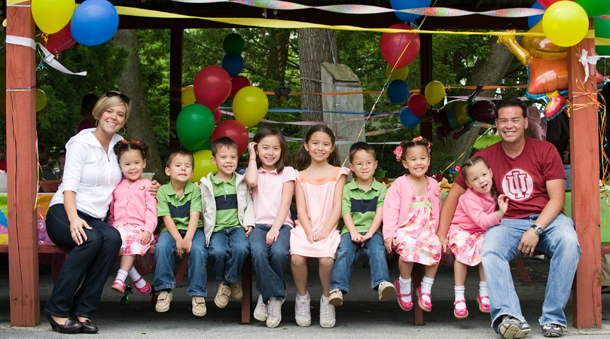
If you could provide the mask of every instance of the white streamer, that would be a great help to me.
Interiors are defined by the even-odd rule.
[[[46,64],[55,69],[65,74],[73,75],[86,76],[87,72],[86,71],[75,73],[71,71],[66,68],[60,63],[55,59],[55,55],[51,53],[40,43],[36,43],[33,39],[19,36],[7,35],[6,38],[6,43],[20,46],[29,47],[35,50],[37,44],[39,46],[44,55],[43,60]]]

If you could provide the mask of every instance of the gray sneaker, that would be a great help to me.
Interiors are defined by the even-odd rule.
[[[556,324],[547,324],[541,325],[543,336],[548,337],[562,337],[563,335],[563,330],[561,326]]]
[[[267,307],[268,311],[268,316],[266,322],[266,326],[270,328],[274,328],[278,326],[281,321],[282,317],[281,312],[281,308],[284,301],[284,299],[277,299],[269,302]]]
[[[519,338],[523,338],[527,336],[532,329],[526,321],[521,322],[517,319],[509,315],[505,315],[502,320],[497,326],[495,330],[502,338],[508,339]]]
[[[260,294],[253,314],[255,319],[259,321],[266,321],[268,317],[268,306],[264,304],[262,296]]]
[[[303,327],[307,327],[311,325],[311,321],[310,298],[309,293],[307,293],[305,301],[301,302],[298,297],[298,292],[297,294],[295,304],[295,319],[298,326]]]

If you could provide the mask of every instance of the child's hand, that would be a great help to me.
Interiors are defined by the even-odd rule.
[[[350,232],[352,242],[357,243],[361,243],[363,241],[363,237],[360,233],[356,232]]]
[[[509,199],[506,195],[502,194],[497,198],[498,202],[499,209],[502,213],[506,213],[508,206]]]
[[[311,233],[308,233],[306,232],[307,239],[310,244],[313,244],[315,242],[314,235],[314,234],[310,232]]]
[[[183,239],[182,242],[181,246],[182,244],[183,253],[188,254],[190,254],[190,252],[192,244],[192,240],[188,239]]]
[[[362,235],[361,245],[363,248],[366,242],[367,241],[372,238],[373,234],[370,234],[368,231],[363,237]]]
[[[175,239],[176,250],[176,254],[182,259],[182,256],[184,252],[182,247],[182,243],[183,239],[181,238],[177,239]]]
[[[141,239],[142,244],[146,245],[150,243],[152,236],[152,234],[148,231],[143,231]]]
[[[271,246],[277,239],[279,235],[279,229],[275,229],[273,226],[268,232],[266,236],[266,244],[269,246]]]
[[[249,155],[249,159],[256,159],[256,148],[254,147],[258,144],[255,142],[250,142],[248,146]]]
[[[313,239],[314,237],[314,241],[316,241],[316,242],[325,240],[329,236],[329,232],[323,229],[318,232],[315,233]]]
[[[148,189],[148,192],[154,197],[156,197],[159,187],[160,189],[160,184],[155,180],[154,179],[151,183],[151,184]]]
[[[395,237],[391,238],[388,238],[384,240],[384,244],[386,249],[387,254],[392,253],[393,250],[392,247],[394,243],[395,239]]]
[[[449,249],[450,251],[448,240],[446,235],[439,235],[437,234],[438,237],[442,247],[442,253],[449,254]]]
[[[249,236],[253,230],[254,227],[252,226],[246,226],[245,229],[246,233],[246,237],[250,237]]]

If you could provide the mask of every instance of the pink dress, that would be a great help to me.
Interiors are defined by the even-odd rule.
[[[432,205],[429,196],[413,196],[412,198],[409,212],[402,226],[399,227],[396,233],[396,240],[395,245],[396,251],[399,255],[401,260],[407,262],[416,262],[427,266],[437,264],[440,260],[442,252],[442,246],[436,234],[438,227],[437,222],[432,211]]]
[[[300,184],[304,194],[312,230],[314,232],[321,230],[332,212],[336,184],[342,174],[348,176],[350,169],[342,167],[336,167],[330,176],[324,178],[314,179],[307,177],[305,171],[299,171],[297,179]],[[309,243],[305,232],[298,219],[294,227],[291,231],[290,244],[290,250],[291,254],[317,258],[326,257],[330,257],[335,258],[336,252],[341,240],[340,234],[336,224],[326,239],[312,244]]]

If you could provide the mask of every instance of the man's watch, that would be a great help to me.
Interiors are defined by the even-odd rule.
[[[542,234],[544,230],[541,226],[535,224],[530,227],[533,228],[536,234],[536,235],[540,235]]]

